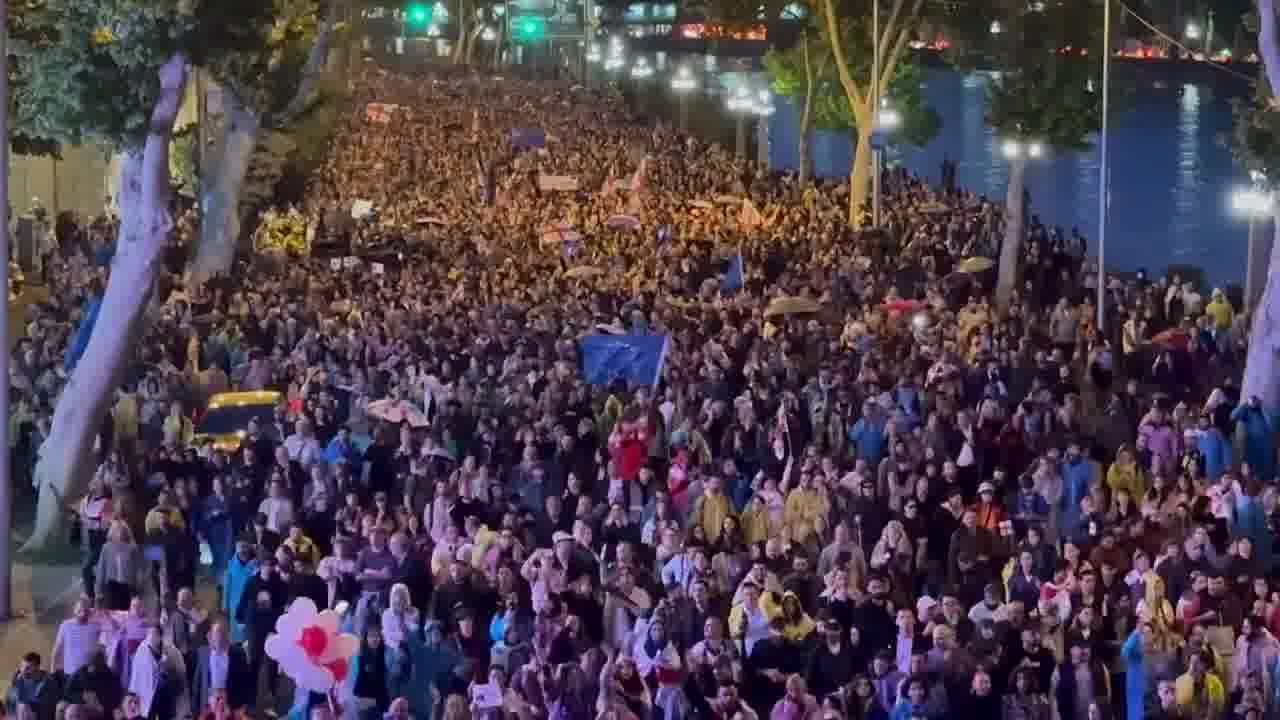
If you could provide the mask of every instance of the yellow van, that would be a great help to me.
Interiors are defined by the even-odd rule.
[[[239,449],[251,419],[257,418],[262,425],[272,422],[275,408],[283,401],[283,394],[275,391],[222,392],[211,397],[206,409],[201,415],[196,425],[192,444],[197,447],[211,445],[216,449],[232,453]]]

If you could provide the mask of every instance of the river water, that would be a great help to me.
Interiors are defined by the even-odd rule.
[[[1153,68],[1148,72],[1130,69],[1127,95],[1112,116],[1110,154],[1111,193],[1106,261],[1110,268],[1159,272],[1171,264],[1201,267],[1212,284],[1244,282],[1248,224],[1230,213],[1230,193],[1247,179],[1234,161],[1229,143],[1233,122],[1231,101],[1247,92],[1247,84],[1227,74],[1201,71],[1191,78]],[[986,85],[990,76],[932,69],[926,76],[924,94],[944,119],[940,134],[925,147],[893,147],[889,154],[894,161],[937,181],[944,157],[958,162],[958,182],[969,189],[1004,199],[1008,166],[1001,154],[1001,141],[984,122]],[[1034,211],[1047,223],[1080,227],[1096,253],[1099,206],[1099,155],[1096,145],[1090,152],[1050,155],[1028,167],[1027,184]],[[770,121],[770,159],[777,167],[796,167],[797,112],[783,102]],[[851,147],[846,136],[819,132],[812,145],[816,174],[844,175],[850,163]]]

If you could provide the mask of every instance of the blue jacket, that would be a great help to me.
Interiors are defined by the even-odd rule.
[[[1217,481],[1232,464],[1232,448],[1220,430],[1212,428],[1200,434],[1197,440],[1197,447],[1204,460],[1206,476],[1212,481]]]
[[[1252,541],[1253,554],[1263,571],[1270,569],[1273,535],[1267,524],[1266,514],[1260,498],[1236,494],[1229,530],[1233,538],[1247,537]]]
[[[856,422],[849,432],[848,438],[855,446],[859,458],[865,459],[872,468],[876,467],[882,458],[887,442],[884,421],[874,421],[864,417]]]
[[[1080,502],[1089,492],[1090,484],[1093,474],[1093,469],[1091,463],[1081,456],[1075,462],[1063,461],[1060,465],[1060,470],[1063,488],[1059,508],[1062,515],[1061,527],[1071,526],[1080,513]]]
[[[256,559],[251,559],[246,563],[242,562],[237,555],[233,554],[229,561],[222,583],[222,597],[223,611],[227,617],[234,618],[240,603],[241,597],[248,582],[258,572],[258,564]],[[230,629],[232,642],[240,642],[248,639],[246,633],[244,624],[232,621]]]
[[[1144,661],[1143,639],[1139,631],[1135,630],[1124,643],[1121,653],[1124,662],[1126,675],[1125,700],[1127,712],[1125,720],[1144,720],[1146,683],[1146,671]]]
[[[1254,471],[1254,476],[1265,482],[1269,482],[1274,476],[1274,445],[1272,433],[1273,424],[1265,411],[1248,405],[1242,405],[1233,411],[1231,417],[1232,421],[1243,424],[1246,436],[1245,443],[1246,460]]]
[[[900,700],[895,705],[890,715],[890,720],[912,720],[913,717],[926,717],[928,708],[924,705],[917,706],[907,700]]]

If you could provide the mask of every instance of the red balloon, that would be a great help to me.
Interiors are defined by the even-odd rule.
[[[326,665],[333,675],[336,683],[341,683],[345,681],[349,670],[349,665],[347,660],[343,658],[339,658],[334,661]]]
[[[304,629],[301,634],[299,640],[299,644],[307,655],[312,658],[317,658],[323,654],[327,646],[328,640],[327,635],[322,628],[312,626]]]

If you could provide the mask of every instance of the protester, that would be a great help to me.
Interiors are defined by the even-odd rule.
[[[1106,279],[1107,323],[1099,329],[1082,238],[1029,218],[1018,291],[1006,310],[989,299],[1004,209],[949,182],[938,189],[898,168],[884,172],[884,227],[856,232],[845,224],[847,185],[767,172],[668,128],[638,121],[615,94],[554,82],[459,74],[403,75],[365,64],[354,82],[355,103],[296,207],[270,212],[256,234],[263,241],[312,225],[312,258],[288,262],[261,251],[228,276],[194,286],[172,268],[162,272],[148,330],[119,392],[88,497],[73,500],[85,546],[84,597],[59,629],[51,667],[78,685],[42,688],[38,657],[22,661],[9,705],[68,704],[67,716],[120,706],[125,716],[230,718],[270,711],[361,718],[731,718],[1088,720],[1280,714],[1274,551],[1278,514],[1272,417],[1237,389],[1247,334],[1224,292],[1204,301],[1184,280]],[[17,419],[21,443],[39,442],[56,398],[75,319],[107,269],[92,261],[115,233],[110,220],[62,227],[84,238],[49,255],[51,305],[35,308],[13,368],[27,414]],[[266,640],[296,598],[337,610],[360,648],[331,699],[296,691],[266,654]],[[239,449],[200,439],[209,389],[279,391],[281,400],[224,431]],[[202,546],[219,598],[200,610]],[[184,252],[193,218],[182,217],[172,249]],[[104,662],[117,693],[99,690]]]

